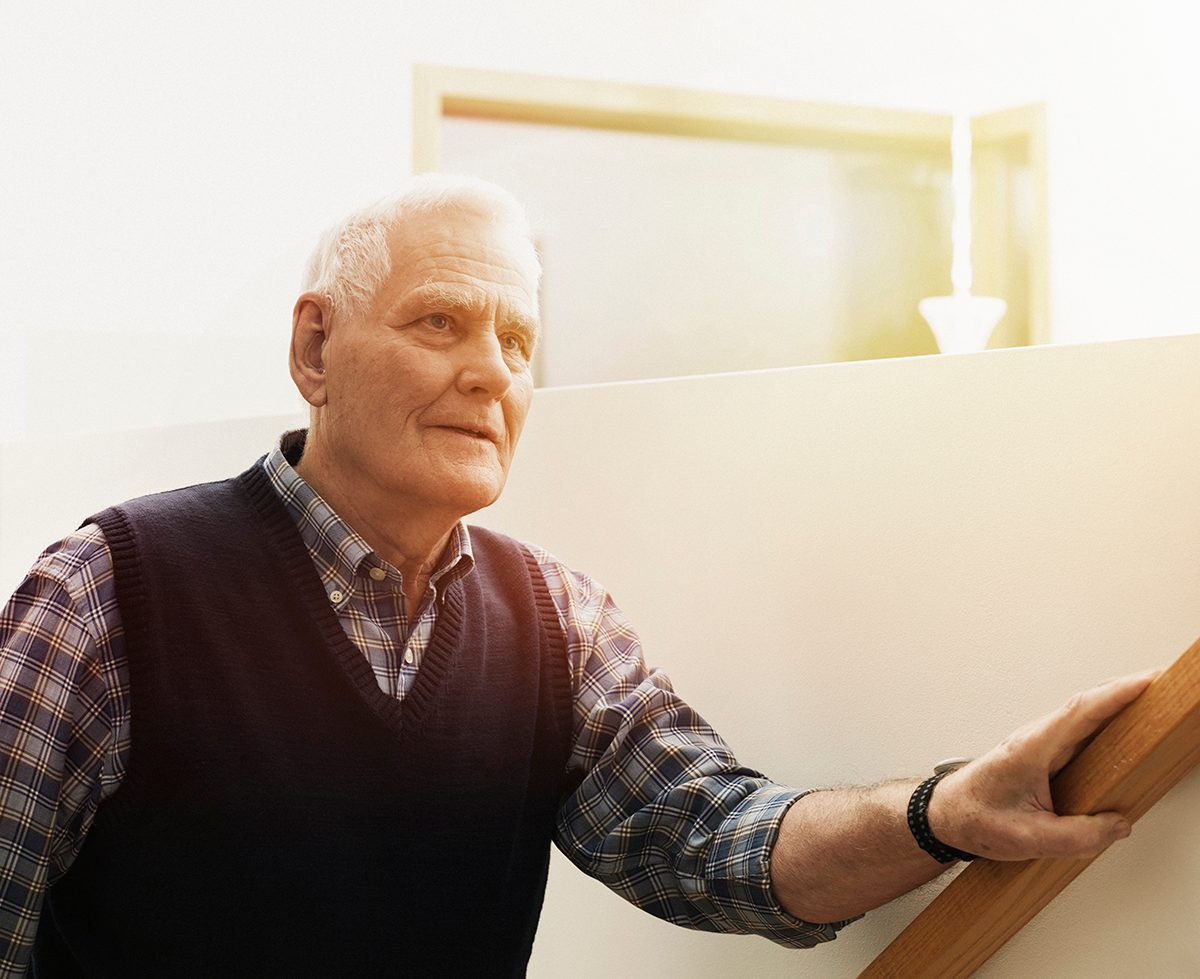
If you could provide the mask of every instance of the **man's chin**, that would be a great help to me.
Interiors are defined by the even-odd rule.
[[[447,487],[449,491],[442,499],[451,505],[464,516],[488,507],[500,498],[504,485],[504,478],[493,476],[489,478],[466,480],[459,480],[453,488]]]

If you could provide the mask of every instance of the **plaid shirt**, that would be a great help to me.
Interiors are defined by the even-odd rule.
[[[741,766],[714,730],[674,693],[666,674],[646,666],[637,636],[605,590],[534,546],[565,634],[574,701],[573,745],[568,767],[586,774],[558,813],[555,842],[570,861],[639,907],[678,924],[710,931],[761,934],[785,946],[806,947],[833,938],[839,925],[807,925],[784,912],[770,892],[769,856],[787,807],[802,794]],[[0,976],[22,975],[31,950],[46,888],[68,870],[104,800],[116,792],[129,762],[130,696],[122,626],[116,601],[110,553],[99,528],[90,524],[45,550],[0,616]],[[297,474],[283,452],[296,443],[287,436],[263,461],[266,472],[297,527],[345,631],[369,661],[382,690],[400,699],[410,690],[434,630],[442,594],[449,583],[471,572],[474,563],[467,527],[457,524],[414,623],[407,622],[399,572],[372,550]]]

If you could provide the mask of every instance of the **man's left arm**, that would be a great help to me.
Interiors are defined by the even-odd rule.
[[[569,767],[583,778],[560,810],[555,841],[573,863],[641,908],[669,921],[702,930],[761,934],[785,945],[804,948],[833,938],[843,925],[947,870],[917,845],[905,815],[918,779],[865,787],[804,792],[775,784],[760,773],[742,766],[712,727],[676,694],[664,673],[646,667],[638,638],[610,597],[586,576],[571,571],[541,552],[539,557],[566,630],[575,701],[575,722]],[[1129,833],[1129,824],[1119,812],[1065,817],[1054,813],[1049,781],[1090,737],[1148,687],[1154,672],[1111,681],[1073,696],[1062,708],[1019,729],[989,753],[941,780],[928,805],[928,826],[942,845],[999,860],[1093,856]]]
[[[675,693],[666,674],[646,666],[638,637],[609,595],[586,575],[571,571],[534,547],[564,625],[574,694],[574,726],[569,768],[583,779],[559,809],[555,843],[574,864],[644,910],[677,924],[708,931],[760,934],[789,947],[807,947],[832,939],[843,922],[809,924],[786,912],[771,887],[771,852],[788,809],[805,793],[772,782],[760,773],[741,765],[717,732]]]

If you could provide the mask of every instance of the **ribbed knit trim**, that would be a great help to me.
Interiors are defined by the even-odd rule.
[[[432,637],[423,657],[416,678],[404,699],[407,715],[406,725],[410,727],[431,714],[438,695],[452,671],[456,650],[459,646],[465,612],[465,588],[463,580],[457,580],[449,586],[437,618]]]
[[[110,508],[88,518],[83,524],[96,523],[102,530],[112,558],[115,580],[126,584],[126,589],[120,596],[123,630],[126,635],[139,638],[144,635],[147,627],[145,615],[145,590],[134,532],[123,512],[115,508]]]
[[[569,746],[573,741],[573,702],[565,637],[554,602],[538,562],[528,547],[519,545],[529,573],[542,630],[542,645],[544,652],[543,668],[548,671],[559,730],[559,740]]]
[[[100,527],[110,551],[118,603],[121,610],[122,626],[126,647],[148,650],[154,647],[146,641],[149,634],[145,585],[135,533],[125,514],[115,506],[87,518],[83,525],[94,523]],[[148,655],[127,657],[130,680],[131,714],[139,715],[138,692],[147,689],[147,675],[158,667],[156,660]],[[141,766],[133,763],[138,754],[138,738],[130,741],[128,770],[120,788],[133,781],[128,775],[140,771]],[[117,807],[101,807],[98,818],[110,814]]]
[[[412,689],[402,702],[383,693],[367,659],[347,636],[324,590],[300,535],[262,468],[260,460],[235,479],[236,483],[247,496],[264,523],[267,535],[281,557],[300,598],[339,665],[373,711],[397,734],[417,728],[429,713],[436,692],[447,673],[454,653],[458,646],[463,618],[461,589],[452,589],[441,612],[435,634]]]

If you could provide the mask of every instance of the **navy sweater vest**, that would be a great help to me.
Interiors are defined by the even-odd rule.
[[[546,585],[529,551],[507,538],[473,528],[474,571],[449,587],[415,685],[401,703],[382,693],[363,654],[346,638],[291,520],[257,464],[238,478],[137,499],[97,515],[112,550],[131,678],[132,740],[129,767],[120,788],[100,809],[77,860],[48,893],[34,956],[34,976],[509,976],[525,974],[545,887],[554,817],[565,786],[571,707],[564,638]]]

